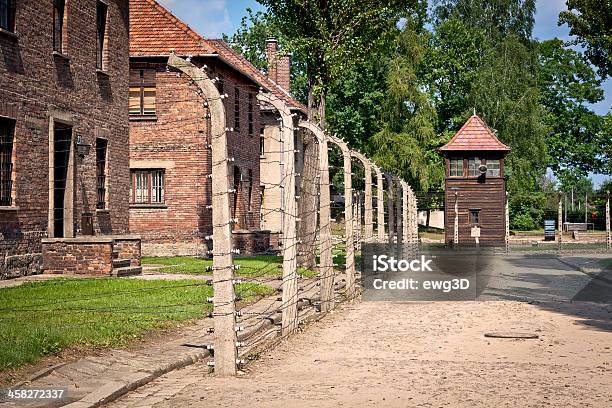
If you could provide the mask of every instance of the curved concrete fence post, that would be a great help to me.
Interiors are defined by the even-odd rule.
[[[309,130],[317,138],[319,145],[319,156],[320,176],[319,183],[320,187],[319,210],[319,237],[320,253],[319,272],[321,279],[321,311],[326,312],[332,310],[335,304],[333,297],[334,269],[333,268],[333,244],[331,236],[331,202],[329,173],[328,140],[323,130],[314,124],[308,121],[300,121],[299,127]]]
[[[355,289],[355,263],[354,236],[352,204],[352,172],[351,155],[350,150],[345,142],[334,136],[330,136],[329,140],[336,144],[341,150],[343,155],[344,191],[345,208],[344,212],[345,216],[346,259],[346,294],[348,298],[354,297]]]
[[[402,189],[400,177],[392,176],[396,186],[395,193],[396,191],[396,211],[397,241],[398,246],[401,247],[404,241],[403,230],[404,225],[403,218],[403,210],[404,204],[402,200]]]
[[[365,176],[365,186],[364,209],[364,215],[365,233],[364,242],[371,242],[373,238],[373,207],[372,184],[372,163],[362,154],[355,151],[351,151],[351,154],[363,164]]]
[[[281,117],[282,127],[281,135],[283,176],[283,206],[282,239],[283,267],[282,300],[283,304],[282,313],[282,336],[295,332],[298,326],[298,304],[297,265],[297,231],[296,227],[297,215],[295,165],[294,115],[290,112],[290,108],[280,99],[274,95],[269,93],[259,92],[257,96],[258,101],[272,105],[279,113]]]
[[[395,226],[394,203],[395,202],[393,182],[393,177],[390,173],[385,173],[385,177],[387,181],[387,203],[388,225],[388,244],[394,244]]]
[[[184,73],[197,85],[202,92],[207,103],[211,118],[212,191],[213,245],[213,282],[214,296],[213,300],[214,314],[214,328],[215,374],[221,376],[231,376],[236,375],[236,362],[237,356],[235,322],[235,299],[232,249],[232,239],[230,219],[230,201],[228,157],[226,130],[226,117],[222,98],[212,80],[201,70],[190,62],[175,55],[170,55],[167,65]]]
[[[378,166],[374,165],[373,166],[377,176],[377,235],[378,241],[382,243],[384,241],[385,233],[384,205],[384,198],[383,177],[382,172]]]

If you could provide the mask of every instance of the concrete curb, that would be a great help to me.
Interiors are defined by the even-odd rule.
[[[612,285],[612,278],[604,277],[606,276],[601,276],[601,273],[606,271],[602,269],[586,268],[567,261],[557,257],[556,259],[563,264],[572,268],[587,275],[593,279],[601,281]]]
[[[169,364],[159,366],[151,372],[138,372],[131,375],[126,378],[126,382],[111,382],[106,384],[100,388],[77,401],[64,406],[71,408],[96,408],[111,402],[132,391],[172,371],[189,366],[211,355],[207,349],[206,351],[196,353]]]

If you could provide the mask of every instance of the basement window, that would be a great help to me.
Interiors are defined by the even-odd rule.
[[[155,118],[156,112],[156,71],[153,69],[130,69],[129,110],[129,114],[131,118]]]
[[[131,204],[163,204],[165,201],[164,181],[165,177],[164,170],[160,169],[140,170],[132,170],[131,174],[132,178],[131,198]]]
[[[15,121],[4,118],[0,118],[0,206],[12,206],[12,181],[13,159],[13,146],[15,125]]]

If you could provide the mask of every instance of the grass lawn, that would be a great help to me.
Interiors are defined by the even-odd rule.
[[[212,296],[212,286],[201,281],[189,280],[167,281],[105,278],[101,279],[56,279],[48,281],[27,283],[17,287],[0,289],[0,371],[36,362],[41,356],[54,354],[68,347],[118,347],[142,336],[146,331],[170,327],[179,322],[201,317],[213,307],[206,302],[206,298]],[[273,288],[253,283],[238,284],[237,292],[246,302],[259,296],[272,294]]]
[[[179,256],[177,257],[143,257],[141,261],[143,265],[163,265],[158,271],[165,273],[181,273],[199,275],[210,275],[213,273],[205,269],[209,266],[212,266],[212,260],[196,257]],[[234,257],[234,263],[241,266],[236,275],[245,277],[272,276],[282,276],[282,257],[269,255],[264,256]],[[317,272],[302,268],[298,268],[298,273],[305,277],[313,277],[317,276]]]

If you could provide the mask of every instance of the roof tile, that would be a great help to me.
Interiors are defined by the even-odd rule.
[[[441,151],[502,151],[507,152],[511,151],[510,147],[502,143],[480,117],[473,115],[468,120],[446,145],[440,148]]]

